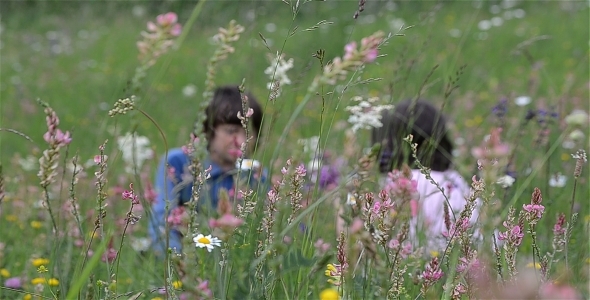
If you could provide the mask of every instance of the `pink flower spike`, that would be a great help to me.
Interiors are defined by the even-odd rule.
[[[158,15],[156,19],[158,24],[162,26],[168,26],[173,24],[177,22],[177,15],[173,12],[168,12],[168,13],[160,15]]]

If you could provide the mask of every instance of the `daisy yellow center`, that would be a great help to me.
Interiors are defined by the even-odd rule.
[[[200,243],[205,244],[209,244],[211,243],[210,239],[209,239],[206,237],[201,237],[203,238],[199,238],[197,241]]]

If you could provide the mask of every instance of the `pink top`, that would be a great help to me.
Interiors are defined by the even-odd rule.
[[[418,201],[411,201],[412,215],[413,216],[410,222],[410,229],[409,240],[414,247],[423,246],[418,243],[420,239],[427,240],[426,249],[430,251],[440,251],[444,250],[447,244],[447,239],[444,235],[447,231],[444,220],[444,209],[445,195],[447,196],[449,204],[449,211],[451,224],[454,224],[456,219],[458,219],[467,202],[466,199],[470,193],[470,186],[461,176],[456,170],[448,170],[443,172],[435,171],[431,171],[430,175],[435,182],[444,190],[444,194],[418,170],[412,170],[412,179],[417,182],[416,188],[420,197]],[[477,204],[470,220],[470,225],[474,225],[478,217],[478,206]]]

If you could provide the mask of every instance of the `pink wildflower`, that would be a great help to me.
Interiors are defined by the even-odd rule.
[[[565,216],[562,212],[559,216],[557,221],[555,225],[554,226],[553,231],[554,235],[558,236],[564,234],[566,230],[566,228],[564,228],[565,222]]]
[[[443,275],[444,274],[439,265],[438,257],[433,257],[431,261],[427,264],[425,270],[422,272],[421,277],[429,285],[439,280]]]
[[[228,213],[229,214],[224,214],[224,215],[217,219],[210,219],[209,222],[209,226],[212,228],[233,229],[238,227],[243,224],[243,220],[237,217],[232,214]]]
[[[167,219],[167,222],[172,226],[180,226],[183,224],[185,217],[185,208],[184,206],[180,206],[173,209]]]
[[[173,12],[169,12],[165,14],[158,15],[156,19],[157,23],[162,26],[168,26],[173,24],[177,22],[177,15]]]

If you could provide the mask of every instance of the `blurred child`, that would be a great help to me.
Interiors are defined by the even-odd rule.
[[[447,233],[444,218],[444,209],[445,195],[448,200],[450,220],[454,224],[453,214],[457,218],[467,203],[465,199],[470,193],[470,186],[453,167],[452,159],[453,145],[447,132],[445,116],[429,102],[422,100],[413,101],[409,100],[397,104],[394,109],[382,113],[382,127],[374,128],[372,132],[372,144],[381,143],[379,170],[382,175],[381,186],[384,187],[391,183],[391,179],[386,175],[393,170],[400,170],[404,163],[411,167],[412,180],[416,180],[419,199],[415,199],[410,202],[412,214],[409,239],[414,245],[418,247],[418,237],[424,236],[429,250],[444,250],[448,240],[443,236]],[[444,190],[444,194],[422,174],[415,162],[410,146],[404,139],[410,134],[414,137],[412,143],[417,143],[417,156],[420,163],[424,166],[431,169],[430,176]],[[469,222],[474,224],[478,216],[477,205]]]
[[[207,182],[200,194],[197,210],[208,212],[216,208],[219,200],[219,191],[224,188],[231,195],[234,191],[237,172],[236,163],[242,155],[241,146],[246,140],[246,131],[242,126],[241,121],[238,117],[238,112],[243,112],[241,94],[237,86],[225,86],[216,89],[212,100],[206,110],[206,119],[203,123],[203,133],[207,141],[208,156],[203,165],[204,169],[211,168]],[[168,151],[167,158],[163,157],[160,161],[156,177],[155,185],[157,196],[152,208],[152,215],[150,219],[149,230],[154,250],[160,255],[164,253],[166,243],[165,238],[165,222],[174,223],[170,218],[178,217],[178,213],[191,200],[193,179],[188,168],[191,163],[191,157],[184,152],[182,148],[176,148]],[[253,137],[249,142],[249,146],[255,145],[260,130],[263,114],[261,107],[257,101],[252,95],[248,94],[248,105],[254,111],[249,120],[252,130],[249,135]],[[169,247],[180,254],[182,233],[171,225],[169,235]],[[264,176],[250,176],[256,173],[245,170],[239,173],[246,178],[239,179],[241,183],[249,183],[254,190],[258,183],[258,179],[265,181]],[[169,215],[165,215],[167,203]],[[252,164],[251,168],[256,168],[256,164]]]

